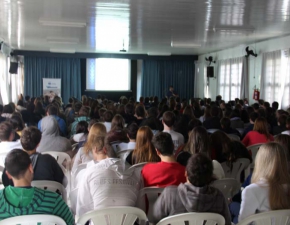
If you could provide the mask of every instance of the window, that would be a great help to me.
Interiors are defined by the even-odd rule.
[[[240,97],[241,87],[242,70],[243,62],[243,58],[241,57],[239,58],[223,60],[219,61],[218,70],[218,92],[222,97],[225,101],[233,100]]]

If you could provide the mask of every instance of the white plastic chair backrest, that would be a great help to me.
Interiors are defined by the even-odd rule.
[[[142,162],[144,163],[139,163],[132,166],[129,168],[133,168],[134,169],[136,174],[140,174],[143,168],[147,163],[148,162]]]
[[[158,222],[157,225],[185,225],[187,221],[187,225],[224,225],[225,221],[224,217],[219,214],[211,213],[182,213],[184,214],[179,214],[167,217]]]
[[[49,154],[57,160],[58,164],[63,165],[64,167],[64,163],[66,165],[65,168],[65,169],[70,170],[71,168],[71,158],[68,154],[64,152],[48,151],[46,152],[41,153],[44,154]]]
[[[80,225],[84,225],[87,221],[92,220],[90,221],[94,223],[94,225],[102,224],[100,225],[133,225],[137,218],[138,220],[139,218],[139,224],[144,224],[147,219],[145,212],[140,209],[133,207],[107,207],[109,208],[97,209],[99,210],[94,210],[83,215],[78,219],[77,224]]]
[[[17,216],[2,220],[1,222],[0,220],[0,225],[37,225],[41,224],[50,225],[66,225],[66,222],[61,218],[57,216],[51,215],[41,214],[37,214],[39,215],[27,215]]]
[[[76,180],[77,176],[79,173],[81,171],[85,169],[86,169],[87,165],[87,163],[81,163],[83,164],[79,164],[76,169],[72,172],[72,189],[76,187],[77,186],[76,184]]]
[[[118,148],[117,148],[120,143],[121,145],[121,142],[115,141],[117,142],[113,142],[112,141],[111,146],[113,149],[116,154],[118,150]]]
[[[233,140],[238,141],[240,141],[240,137],[238,135],[232,134],[227,134],[227,136]]]
[[[232,171],[231,169],[227,164],[227,162],[225,162],[221,163],[222,166],[224,170],[225,174],[225,178],[231,178],[235,179],[240,182],[240,178],[242,171],[243,171],[249,166],[250,162],[250,160],[246,158],[238,158],[233,164]]]
[[[257,144],[249,146],[246,148],[251,152],[252,156],[252,161],[251,168],[255,167],[254,166],[256,156],[259,149],[263,144],[261,143],[262,144]]]
[[[76,215],[77,198],[78,192],[78,188],[76,188],[70,192],[69,196],[71,207],[71,209],[74,215]]]
[[[210,186],[214,187],[221,191],[228,202],[228,199],[233,197],[233,196],[239,192],[241,186],[239,181],[235,179],[231,178],[226,178],[224,179],[216,180],[210,184]]]
[[[2,166],[0,166],[0,184],[2,184],[2,176],[4,169],[4,167]]]
[[[128,149],[126,150],[118,151],[117,153],[117,157],[123,160],[124,161],[126,161],[126,159],[131,152],[135,150],[133,149]]]
[[[211,134],[219,130],[217,129],[207,129],[207,133],[210,133]]]
[[[36,187],[40,189],[46,190],[60,194],[65,202],[66,204],[67,202],[67,194],[66,190],[63,185],[59,183],[54,181],[44,180],[35,180],[37,181],[32,181],[31,186]]]
[[[259,225],[274,225],[272,224],[279,225],[289,225],[290,223],[290,211],[289,209],[287,210],[280,210],[270,211],[262,213],[259,213],[246,218],[238,223],[237,225],[246,225],[250,224]]]
[[[7,152],[3,153],[0,153],[0,166],[5,167],[5,164],[4,166],[6,155],[9,153]]]

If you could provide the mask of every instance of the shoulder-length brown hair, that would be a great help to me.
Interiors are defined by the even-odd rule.
[[[267,138],[268,140],[270,139],[270,135],[268,127],[268,124],[266,119],[262,117],[260,117],[256,119],[254,124],[253,131],[256,131],[260,133],[260,134],[264,134]]]
[[[160,160],[152,143],[153,134],[151,130],[148,126],[144,126],[139,128],[137,133],[136,140],[136,145],[134,150],[132,154],[132,162],[135,164],[145,162],[159,162]]]
[[[199,126],[197,127],[196,127],[190,132],[188,141],[184,148],[185,151],[187,151],[193,155],[193,154],[202,153],[206,154],[207,156],[211,158],[210,147],[209,136],[206,129],[203,127]]]
[[[89,154],[90,151],[98,145],[99,141],[99,137],[102,136],[106,136],[107,133],[106,128],[103,123],[95,123],[90,129],[88,136],[88,138],[86,144],[84,146],[84,152],[87,154]]]
[[[125,122],[123,117],[119,114],[116,114],[113,118],[111,124],[111,130],[120,130],[124,129]]]
[[[262,179],[266,180],[266,181],[269,186],[269,196],[270,210],[290,209],[290,177],[288,171],[287,159],[286,155],[285,150],[280,144],[274,142],[270,142],[261,146],[257,154],[255,161],[255,165],[252,177],[251,183],[257,183],[259,186],[259,181]]]

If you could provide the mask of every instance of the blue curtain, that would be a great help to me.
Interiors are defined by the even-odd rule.
[[[194,93],[194,83],[195,69],[195,65],[193,61],[168,61],[157,60],[159,61],[144,60],[142,70],[142,77],[141,92],[142,96],[157,96],[160,98],[164,98],[169,90],[169,86],[173,86],[178,95],[182,98],[189,98],[193,97]]]
[[[79,58],[67,58],[45,57],[35,57],[25,56],[24,61],[24,94],[27,95],[36,97],[43,94],[43,83],[42,78],[61,78],[61,95],[63,102],[67,103],[69,98],[72,96],[81,99],[81,67]]]

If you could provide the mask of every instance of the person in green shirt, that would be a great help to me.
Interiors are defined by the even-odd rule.
[[[16,216],[24,215],[43,214],[47,214],[54,215],[60,217],[65,221],[67,225],[71,225],[75,224],[73,216],[66,203],[62,200],[61,196],[56,193],[45,190],[39,189],[31,186],[31,182],[33,178],[33,169],[29,155],[25,152],[19,149],[14,149],[8,153],[6,157],[5,162],[6,173],[9,178],[13,180],[14,186],[15,187],[9,186],[2,190],[0,190],[0,220]]]

